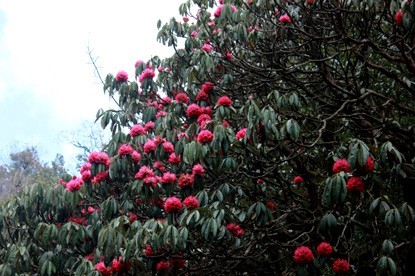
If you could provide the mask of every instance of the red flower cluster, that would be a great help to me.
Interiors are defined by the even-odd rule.
[[[243,128],[241,129],[236,133],[235,138],[238,139],[242,139],[246,136],[247,128]]]
[[[137,220],[138,220],[138,216],[135,214],[134,213],[130,213],[129,218],[129,223],[132,224]]]
[[[403,24],[403,16],[402,9],[400,9],[396,12],[395,17],[395,21],[398,26],[402,26]]]
[[[143,82],[144,79],[150,79],[154,78],[155,74],[154,71],[148,68],[146,68],[139,77],[139,82]]]
[[[104,164],[108,169],[110,164],[110,159],[107,153],[103,152],[93,152],[89,155],[88,160],[88,162],[92,164],[92,163],[99,164]]]
[[[212,132],[208,130],[203,130],[198,134],[197,139],[198,141],[203,144],[205,143],[209,143],[213,140],[214,136]]]
[[[194,175],[192,174],[182,174],[179,176],[178,185],[181,188],[189,187],[193,186],[194,182]]]
[[[169,268],[169,262],[163,261],[159,261],[161,262],[158,262],[156,266],[156,270],[159,272],[167,272]]]
[[[153,140],[149,139],[149,141],[148,139],[144,145],[144,152],[148,154],[149,153],[152,151],[155,151],[157,146]]]
[[[201,113],[200,107],[196,104],[190,104],[187,108],[186,112],[186,116],[189,118],[194,118],[198,117]]]
[[[239,237],[244,235],[245,233],[245,231],[238,225],[234,223],[229,223],[226,227],[227,230],[232,233],[235,237]]]
[[[172,196],[174,197],[171,197],[167,198],[164,204],[164,208],[167,214],[168,213],[172,213],[180,211],[182,208],[182,204],[180,200],[176,197]]]
[[[310,248],[306,246],[301,246],[297,248],[294,253],[294,261],[299,264],[308,263],[312,262],[314,258],[313,254]]]
[[[85,182],[81,179],[83,178],[77,178],[75,177],[66,184],[66,190],[68,190],[72,192],[76,191],[80,189],[84,183]]]
[[[227,96],[223,96],[219,98],[217,102],[217,105],[220,106],[230,107],[232,103],[231,99]]]
[[[295,184],[299,184],[304,183],[304,179],[300,176],[295,176],[293,181]]]
[[[179,93],[175,96],[175,99],[178,103],[182,103],[186,104],[190,101],[189,100],[188,96],[184,93]]]
[[[279,19],[280,22],[284,23],[284,24],[292,22],[291,21],[291,17],[290,19],[289,15],[285,14],[283,15],[281,15]]]
[[[319,244],[317,248],[317,253],[322,256],[326,256],[328,257],[332,255],[333,250],[332,246],[328,243],[327,242],[323,242]]]
[[[174,145],[172,143],[168,142],[164,142],[163,145],[164,150],[166,153],[170,153],[174,152]]]
[[[181,161],[180,155],[176,156],[177,155],[173,152],[174,153],[171,153],[168,160],[171,165],[176,165],[180,164],[180,159]]]
[[[102,274],[102,275],[107,276],[111,275],[111,269],[107,267],[106,266],[104,262],[103,261],[98,263],[95,266],[95,270],[96,270]]]
[[[146,132],[145,128],[142,125],[138,124],[132,127],[130,131],[130,135],[131,137],[135,137],[139,135],[145,134]]]
[[[349,162],[344,158],[340,158],[336,160],[333,166],[333,171],[334,173],[338,173],[342,171],[347,172],[351,172],[351,168]]]
[[[183,202],[183,205],[188,208],[191,209],[191,208],[195,208],[199,207],[199,203],[198,199],[194,196],[189,196],[185,198]]]
[[[336,259],[333,264],[332,267],[332,268],[335,273],[339,273],[339,274],[348,272],[350,270],[350,266],[347,260],[343,259]]]
[[[195,175],[205,176],[204,175],[205,171],[202,165],[198,164],[195,164],[192,169],[192,173]]]
[[[132,156],[133,162],[138,163],[141,159],[141,154],[136,151],[132,151],[134,152],[130,155]]]
[[[128,79],[128,75],[124,70],[123,72],[122,70],[118,72],[116,76],[116,81],[121,82],[127,81]]]
[[[347,182],[347,189],[349,192],[356,191],[364,192],[364,184],[363,180],[359,177],[356,177],[352,176],[354,177],[350,177]]]
[[[374,169],[375,164],[373,160],[369,155],[368,157],[365,165],[365,169],[367,173],[371,173],[375,170]]]
[[[127,144],[122,144],[124,145],[121,145],[118,151],[118,153],[120,156],[127,155],[131,155],[134,151],[134,150],[131,145]]]
[[[153,177],[154,175],[154,171],[147,166],[145,166],[145,165],[141,167],[139,171],[135,174],[135,178],[138,179],[143,179],[147,177]]]
[[[166,172],[162,177],[161,181],[166,184],[173,184],[176,180],[176,174],[170,172]]]

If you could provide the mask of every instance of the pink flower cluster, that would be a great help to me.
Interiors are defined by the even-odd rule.
[[[352,176],[354,177],[350,177],[347,182],[347,191],[349,192],[356,191],[363,192],[365,191],[364,184],[363,180],[359,177],[358,177]]]
[[[135,151],[134,150],[130,144],[124,144],[122,145],[121,145],[118,151],[118,153],[120,156],[129,155],[133,155],[131,154]]]
[[[197,139],[200,143],[204,144],[212,142],[214,135],[211,131],[207,130],[203,130],[198,134]]]
[[[186,197],[183,201],[183,205],[187,208],[192,209],[199,207],[199,203],[198,199],[194,196],[190,196]]]
[[[72,192],[76,191],[80,189],[84,183],[85,182],[81,179],[83,178],[77,178],[75,177],[66,184],[66,190],[68,190]]]
[[[233,223],[229,223],[226,227],[227,230],[232,233],[235,237],[239,237],[244,235],[245,233],[245,231],[238,225],[237,224],[232,222]]]
[[[223,96],[219,98],[217,104],[218,106],[222,106],[229,107],[233,104],[232,103],[231,99],[227,96]]]
[[[344,158],[340,158],[336,160],[333,166],[333,171],[334,173],[338,173],[342,171],[347,172],[351,172],[351,168],[349,162]]]
[[[139,77],[139,82],[143,82],[144,79],[150,79],[154,78],[155,74],[155,73],[152,69],[148,68],[146,68]]]
[[[300,264],[307,263],[311,263],[314,259],[313,253],[312,252],[310,248],[306,246],[300,246],[295,250],[294,255],[294,260],[295,262]]]
[[[119,71],[116,76],[116,81],[120,82],[124,82],[128,80],[128,74],[124,71]]]
[[[92,163],[99,164],[103,164],[107,167],[105,168],[109,168],[110,163],[110,159],[107,153],[103,152],[92,152],[89,156],[88,158],[88,162],[92,164]]]
[[[182,208],[182,204],[179,198],[172,196],[174,197],[171,197],[167,198],[164,204],[164,208],[167,214],[168,213],[174,213],[180,211]]]

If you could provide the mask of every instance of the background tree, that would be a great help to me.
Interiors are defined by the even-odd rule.
[[[50,185],[55,184],[58,179],[63,176],[66,172],[64,165],[64,159],[62,155],[58,154],[55,159],[51,164],[51,166],[41,161],[36,147],[30,147],[18,152],[10,153],[9,162],[5,164],[0,165],[0,179],[1,187],[0,202],[20,192],[25,188],[35,183],[35,182],[46,183]]]
[[[179,21],[173,18],[159,29],[158,40],[176,49],[172,57],[162,60],[156,57],[146,62],[135,62],[137,81],[131,81],[124,71],[105,77],[104,92],[117,99],[118,109],[97,112],[97,120],[113,132],[104,152],[92,152],[80,171],[81,176],[59,181],[61,185],[51,188],[37,184],[2,208],[1,272],[5,274],[35,272],[46,275],[59,274],[95,275],[155,273],[162,274],[277,274],[358,274],[379,275],[413,274],[414,228],[413,192],[414,166],[413,122],[414,108],[414,1],[289,1],[189,0],[178,7],[184,18]],[[184,48],[177,47],[178,40],[184,41]]]

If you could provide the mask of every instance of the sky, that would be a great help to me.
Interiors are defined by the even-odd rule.
[[[98,0],[0,0],[0,160],[0,164],[6,162],[9,153],[21,150],[28,146],[36,146],[43,162],[53,161],[57,153],[63,154],[68,168],[74,174],[75,156],[80,152],[69,142],[68,136],[79,133],[82,137],[82,127],[95,120],[95,115],[99,108],[108,108],[111,104],[107,96],[103,94],[102,86],[94,71],[87,53],[89,47],[103,77],[110,73],[114,75],[120,70],[127,70],[131,81],[134,75],[134,63],[138,60],[146,60],[155,55],[166,57],[172,54],[173,50],[157,42],[157,21],[167,22],[172,17],[180,18],[178,10],[179,6],[185,0],[120,0],[116,1]]]

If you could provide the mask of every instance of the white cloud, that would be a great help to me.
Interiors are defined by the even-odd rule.
[[[94,70],[88,58],[87,51],[88,41],[94,54],[103,77],[108,73],[116,74],[118,70],[126,70],[132,77],[134,73],[134,62],[139,59],[145,60],[154,55],[169,55],[173,51],[156,42],[157,31],[156,24],[159,18],[165,23],[173,16],[178,16],[178,8],[182,0],[166,0],[144,1],[133,0],[115,1],[83,0],[65,1],[47,0],[29,1],[3,1],[0,5],[0,16],[6,16],[0,22],[4,25],[0,32],[0,56],[3,63],[0,67],[0,102],[7,96],[20,97],[24,100],[25,95],[32,94],[33,105],[40,101],[43,107],[47,108],[49,136],[36,136],[37,125],[32,125],[33,135],[42,145],[44,137],[52,137],[64,129],[74,129],[82,120],[93,120],[97,110],[110,105],[108,98],[103,94],[101,85],[94,75]],[[24,114],[14,114],[13,120],[24,120]],[[70,152],[68,148],[61,145],[60,150]],[[19,139],[18,133],[14,139]],[[31,113],[27,110],[26,116]]]

